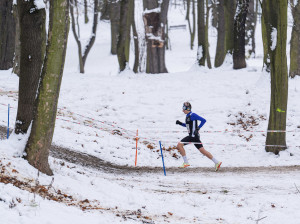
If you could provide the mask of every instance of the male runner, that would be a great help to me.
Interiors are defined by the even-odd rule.
[[[183,146],[189,144],[190,142],[192,143],[199,142],[199,144],[194,144],[197,149],[204,155],[215,163],[215,171],[218,171],[222,163],[215,159],[211,154],[211,153],[205,150],[200,139],[199,131],[202,126],[206,123],[206,120],[200,116],[195,113],[194,114],[191,110],[191,105],[188,101],[183,104],[183,111],[186,115],[186,121],[187,122],[183,123],[178,120],[177,119],[176,124],[180,125],[187,128],[188,132],[189,135],[184,138],[177,144],[177,148],[182,156],[184,161],[184,162],[180,168],[185,168],[189,166],[190,166],[187,159],[185,151]],[[198,127],[198,120],[200,121],[200,125]]]

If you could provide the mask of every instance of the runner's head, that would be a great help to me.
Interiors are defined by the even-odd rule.
[[[187,111],[191,111],[192,106],[191,105],[189,102],[184,102],[183,105],[183,110]]]

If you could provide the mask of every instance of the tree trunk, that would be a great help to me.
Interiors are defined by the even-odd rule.
[[[135,2],[133,2],[132,19],[132,26],[134,42],[135,56],[135,58],[133,70],[136,74],[137,73],[139,72],[140,64],[140,57],[139,42],[139,38],[136,26],[135,19]]]
[[[256,11],[258,7],[258,5],[254,3],[256,2],[257,4],[256,0],[250,0],[249,2],[249,6],[248,13],[246,19],[246,28],[245,45],[247,46],[248,50],[248,52],[246,52],[247,57],[255,56],[255,33],[257,17],[257,13]]]
[[[27,154],[26,158],[29,162],[32,165],[42,172],[48,175],[52,175],[53,174],[48,162],[49,152],[53,136],[55,125],[58,99],[59,95],[64,66],[67,44],[69,28],[69,23],[68,0],[50,0],[50,7],[49,26],[47,46],[46,55],[39,88],[38,95],[36,102],[36,112],[32,127],[32,130],[28,141],[25,150]]]
[[[85,23],[88,23],[89,22],[88,13],[88,8],[87,10],[88,7],[87,0],[84,0],[84,11],[85,19]],[[96,1],[98,0],[93,0]]]
[[[267,36],[266,25],[264,17],[262,15],[261,20],[262,34],[263,48],[264,52],[263,61],[263,68],[265,71],[269,73],[271,70],[270,59],[270,55],[268,51],[268,43]]]
[[[120,71],[120,72],[124,70],[128,65],[129,60],[130,44],[130,33],[132,22],[132,17],[133,13],[132,12],[134,4],[134,0],[123,0],[121,3],[120,27],[119,29],[120,31],[117,47],[117,53]]]
[[[292,79],[293,78],[296,76],[300,76],[300,29],[300,5],[299,0],[295,6],[293,5],[293,1],[291,1],[292,9],[292,13],[294,22],[293,24],[291,40],[290,51],[290,70],[289,75]]]
[[[25,1],[23,0],[18,0],[18,9],[20,21],[20,40],[21,44],[20,65],[19,92],[18,107],[15,131],[16,134],[22,133],[22,134],[26,133],[30,124],[33,119],[34,107],[34,103],[35,99],[44,58],[46,37],[45,22],[46,14],[44,9],[35,9],[34,0]]]
[[[195,37],[196,26],[196,22],[195,7],[195,0],[192,0],[192,13],[193,25],[191,25],[191,23],[190,19],[189,14],[187,14],[187,18],[188,24],[190,35],[190,46],[191,50],[193,50]],[[189,10],[188,11],[189,13]]]
[[[198,3],[198,49],[197,56],[198,64],[201,66],[205,66],[206,54],[207,47],[206,46],[206,29],[205,25],[204,0],[199,0]]]
[[[234,45],[234,17],[236,9],[236,0],[229,0],[225,1],[225,28],[226,32],[225,37],[226,41],[226,55],[227,53],[231,54],[233,53]]]
[[[20,76],[20,54],[21,49],[20,34],[20,23],[18,9],[17,5],[13,5],[13,9],[15,21],[15,53],[13,63],[13,73],[19,76]]]
[[[101,15],[100,20],[108,20],[110,19],[110,15],[109,8],[110,8],[109,4],[110,4],[109,0],[103,0],[101,6]]]
[[[245,51],[245,26],[248,8],[249,4],[249,0],[238,0],[237,10],[235,18],[234,29],[234,42],[233,63],[233,68],[236,69],[246,68]]]
[[[209,49],[209,41],[208,37],[209,23],[209,12],[211,7],[209,7],[208,2],[208,0],[206,0],[206,17],[205,34],[205,39],[206,53],[207,65],[210,70],[212,68],[210,56]]]
[[[169,0],[164,0],[160,6],[157,0],[144,0],[144,8],[151,11],[144,11],[144,18],[145,30],[147,45],[147,52],[146,73],[156,74],[154,73],[166,73],[168,72],[166,68],[165,61],[165,28],[167,20],[168,9],[169,5]]]
[[[110,5],[110,9],[111,27],[111,53],[112,55],[116,55],[117,53],[117,45],[119,33],[120,25],[120,1],[118,0],[111,0]]]
[[[92,34],[90,39],[85,49],[82,60],[83,60],[83,66],[85,66],[86,60],[89,53],[91,49],[95,42],[96,36],[97,27],[98,23],[98,1],[96,0],[94,0],[94,14],[93,21]]]
[[[267,135],[265,148],[267,152],[272,152],[277,154],[282,150],[286,150],[286,117],[288,93],[288,82],[287,65],[286,50],[287,28],[287,1],[275,0],[264,0],[262,6],[262,12],[265,23],[267,40],[268,52],[270,56],[271,80],[271,97],[270,112],[268,130],[279,130],[283,132],[268,132]]]
[[[79,27],[78,25],[78,31],[76,31],[76,24],[74,14],[74,1],[72,0],[70,0],[70,11],[72,23],[72,30],[78,47],[79,65],[80,69],[80,73],[84,73],[85,72],[84,69],[87,57],[94,43],[96,38],[96,34],[98,22],[98,1],[94,1],[94,14],[93,21],[92,34],[90,39],[86,47],[85,48],[83,55],[82,52],[82,47],[81,42],[79,36],[80,36]]]
[[[217,44],[215,60],[215,67],[219,67],[223,64],[225,57],[226,53],[225,34],[226,30],[225,29],[225,11],[224,2],[223,0],[219,0],[218,6],[218,26],[217,31],[218,29]]]
[[[6,70],[13,67],[13,61],[15,46],[15,23],[13,13],[13,0],[1,0],[0,3],[0,70]]]

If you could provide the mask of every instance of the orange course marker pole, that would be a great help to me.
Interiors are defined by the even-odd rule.
[[[138,131],[137,129],[136,138],[136,149],[135,162],[135,167],[137,164],[137,152],[138,138]]]

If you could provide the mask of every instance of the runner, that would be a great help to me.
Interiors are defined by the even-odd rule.
[[[198,143],[199,141],[199,144],[194,144],[197,149],[205,156],[213,161],[215,165],[215,171],[218,171],[222,163],[213,157],[211,153],[205,150],[202,143],[200,139],[199,131],[202,126],[206,123],[206,120],[200,116],[195,113],[194,114],[191,110],[192,106],[189,102],[185,102],[183,105],[183,111],[186,115],[186,121],[187,122],[183,123],[178,120],[177,119],[176,124],[180,125],[187,128],[188,132],[189,135],[184,138],[177,144],[177,148],[182,156],[184,161],[184,163],[178,168],[185,168],[190,166],[187,159],[185,150],[183,146],[189,144],[190,142],[194,143]],[[198,127],[198,120],[200,121],[200,125]]]

